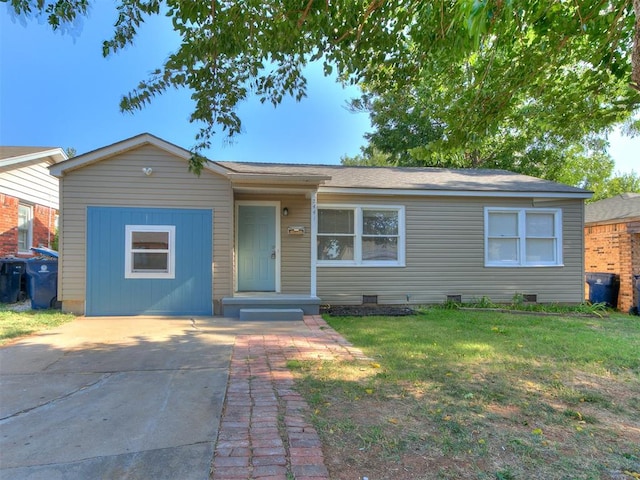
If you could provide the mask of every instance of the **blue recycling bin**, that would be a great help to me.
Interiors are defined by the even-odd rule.
[[[31,305],[32,309],[48,309],[56,306],[57,300],[57,287],[58,259],[33,258],[26,262],[26,271],[31,299]]]
[[[592,303],[603,303],[612,308],[616,308],[620,283],[619,275],[615,274],[594,272],[594,273],[586,273],[586,281],[589,286],[589,301]]]
[[[25,277],[25,260],[16,258],[4,258],[0,260],[0,303],[15,303],[26,299]]]

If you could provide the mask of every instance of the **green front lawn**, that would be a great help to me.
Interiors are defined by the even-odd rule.
[[[369,362],[297,362],[290,365],[297,377],[299,388],[314,410],[313,421],[321,434],[332,479],[368,478],[377,480],[460,479],[640,479],[640,318],[617,314],[607,317],[540,316],[480,311],[447,310],[434,308],[411,317],[326,317],[329,324],[373,359]]]
[[[64,313],[58,310],[34,310],[19,312],[8,310],[5,305],[0,304],[0,346],[16,338],[24,336],[43,330],[50,329],[71,321],[76,318],[75,315]]]

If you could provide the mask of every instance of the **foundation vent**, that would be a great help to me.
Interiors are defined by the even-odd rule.
[[[378,302],[378,296],[376,295],[363,295],[362,298],[362,304],[377,304]]]

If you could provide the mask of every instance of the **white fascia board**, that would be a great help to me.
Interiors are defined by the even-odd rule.
[[[478,197],[498,197],[521,198],[539,198],[560,199],[564,198],[581,199],[587,199],[593,197],[591,192],[580,193],[562,192],[542,192],[530,191],[524,192],[502,191],[460,190],[428,190],[406,189],[382,189],[360,188],[324,187],[320,186],[318,189],[319,194],[372,195],[370,196],[455,196]]]
[[[40,160],[46,160],[47,158],[51,158],[53,165],[68,159],[66,154],[62,148],[55,148],[53,149],[45,150],[32,153],[9,158],[8,159],[0,160],[0,168],[5,167],[12,166],[17,164],[30,162]]]

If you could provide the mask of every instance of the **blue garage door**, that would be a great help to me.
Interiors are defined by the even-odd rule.
[[[212,315],[212,210],[145,208],[87,207],[87,274],[86,313],[93,316],[116,315]]]

